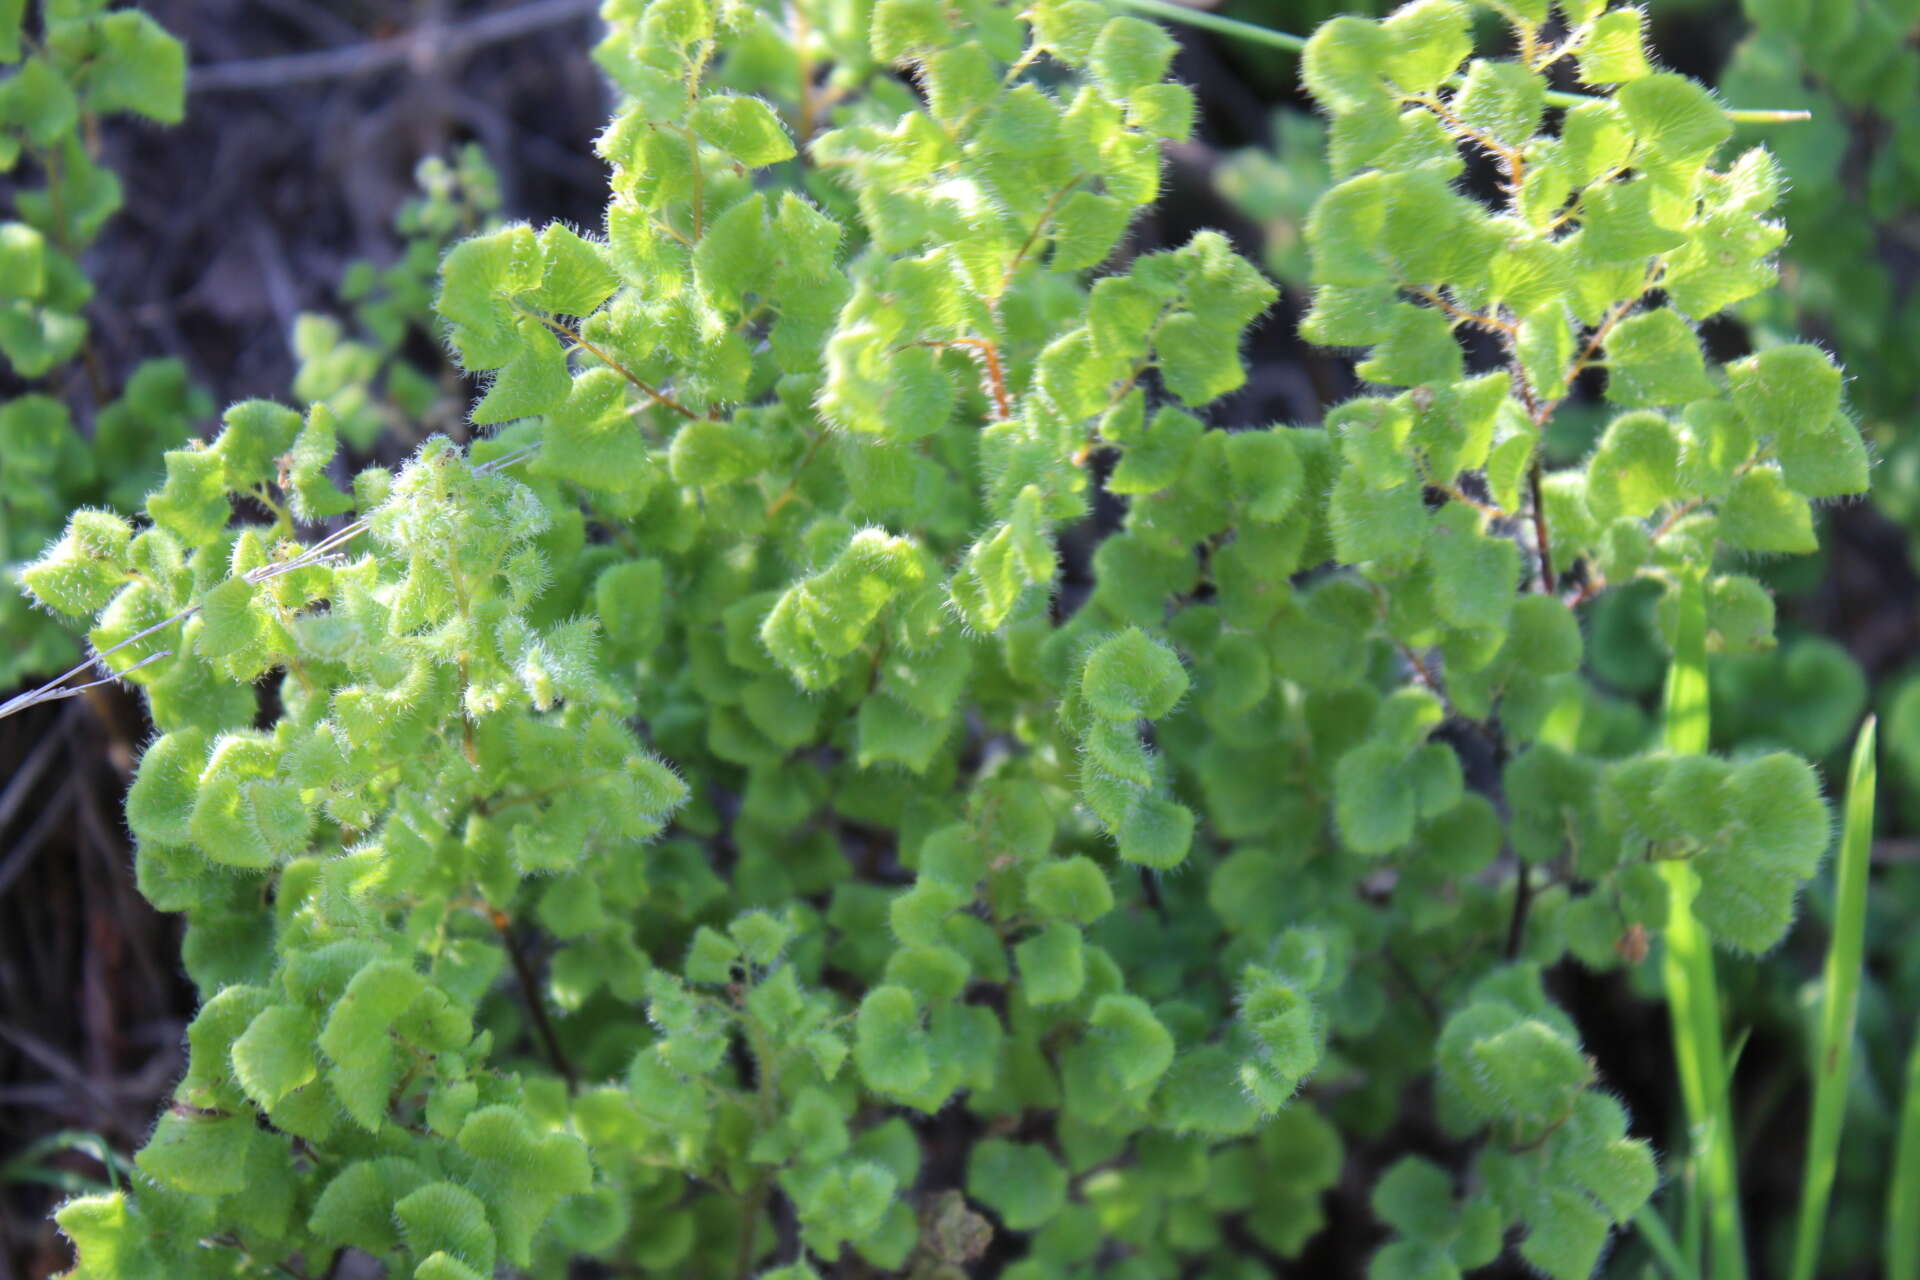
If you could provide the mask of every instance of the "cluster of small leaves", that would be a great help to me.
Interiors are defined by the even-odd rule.
[[[1306,224],[1314,299],[1301,331],[1317,342],[1365,349],[1359,376],[1385,388],[1329,412],[1325,426],[1340,456],[1326,513],[1336,558],[1355,566],[1372,599],[1356,598],[1420,687],[1390,696],[1334,771],[1333,815],[1352,852],[1432,863],[1473,831],[1479,864],[1503,843],[1546,883],[1530,904],[1516,903],[1508,950],[1545,962],[1567,950],[1591,966],[1640,960],[1669,907],[1655,864],[1690,858],[1701,881],[1692,909],[1724,946],[1759,952],[1779,940],[1828,841],[1827,815],[1809,766],[1786,753],[1734,761],[1649,754],[1643,726],[1583,678],[1579,606],[1642,581],[1656,594],[1658,626],[1670,633],[1680,589],[1703,581],[1713,646],[1734,655],[1772,645],[1772,602],[1756,580],[1720,567],[1723,558],[1814,550],[1811,502],[1865,489],[1869,458],[1843,402],[1842,374],[1817,347],[1780,345],[1713,368],[1694,326],[1765,289],[1785,230],[1767,217],[1782,186],[1774,160],[1757,148],[1715,167],[1733,127],[1707,91],[1648,62],[1639,10],[1564,2],[1552,29],[1546,4],[1496,6],[1515,24],[1515,60],[1471,59],[1470,14],[1464,4],[1425,0],[1379,21],[1334,20],[1308,42],[1302,76],[1326,112],[1334,180]],[[1477,999],[1449,1018],[1438,1045],[1441,1086],[1515,1151],[1554,1152],[1555,1168],[1518,1176],[1482,1165],[1506,1223],[1526,1227],[1525,1256],[1552,1276],[1586,1275],[1614,1223],[1631,1214],[1654,1186],[1650,1168],[1621,1189],[1604,1183],[1602,1149],[1624,1130],[1616,1107],[1574,1102],[1585,1076],[1570,1028],[1514,1030],[1512,1008],[1497,1016]],[[1596,385],[1613,414],[1582,467],[1548,470],[1541,441],[1563,402]],[[1495,724],[1504,829],[1460,783],[1459,752],[1429,737],[1448,723],[1476,736]],[[1603,97],[1549,111],[1546,71],[1564,59]],[[1479,164],[1496,193],[1489,205],[1460,194],[1466,164]],[[1525,1093],[1550,1081],[1565,1107]],[[1497,1133],[1532,1115],[1532,1133]]]
[[[121,115],[169,125],[183,117],[185,52],[182,46],[139,9],[107,10],[105,0],[39,4],[31,16],[23,2],[0,7],[0,174],[9,175],[11,204],[0,217],[0,366],[30,390],[0,403],[0,681],[0,688],[68,666],[79,656],[69,626],[98,607],[99,599],[73,598],[67,626],[34,611],[11,584],[23,563],[59,535],[68,512],[83,505],[136,511],[154,476],[157,452],[183,441],[212,407],[176,360],[152,360],[137,367],[117,396],[111,396],[89,351],[86,309],[94,291],[80,260],[121,204],[121,183],[99,160],[99,121]]]
[[[339,288],[340,299],[349,304],[359,336],[349,336],[339,319],[308,312],[297,318],[292,341],[299,364],[291,390],[297,403],[325,402],[334,415],[342,440],[363,454],[378,437],[414,439],[437,427],[454,427],[465,414],[464,388],[449,387],[440,367],[422,368],[405,353],[410,341],[437,337],[432,306],[441,259],[451,242],[494,224],[500,201],[497,179],[478,145],[468,143],[451,163],[437,155],[424,158],[416,167],[415,180],[422,194],[401,206],[393,225],[404,246],[398,259],[382,269],[364,260],[349,264]]]
[[[185,963],[204,995],[176,1105],[138,1159],[143,1185],[61,1210],[85,1277],[322,1273],[348,1247],[422,1280],[561,1274],[582,1255],[642,1274],[812,1276],[824,1265],[948,1275],[1002,1235],[1012,1278],[1264,1275],[1315,1236],[1349,1136],[1379,1138],[1428,1071],[1470,1182],[1416,1161],[1389,1171],[1374,1203],[1397,1236],[1374,1261],[1381,1277],[1449,1275],[1491,1261],[1507,1238],[1555,1280],[1580,1278],[1656,1177],[1537,975],[1569,952],[1594,966],[1639,962],[1668,905],[1656,863],[1691,860],[1702,919],[1735,948],[1771,946],[1826,844],[1826,811],[1809,767],[1785,753],[1732,760],[1649,754],[1646,717],[1587,678],[1579,608],[1638,581],[1657,591],[1705,577],[1721,648],[1765,648],[1771,603],[1716,554],[1807,550],[1809,500],[1860,488],[1866,462],[1826,357],[1792,345],[1710,368],[1690,325],[1766,284],[1775,171],[1761,152],[1714,169],[1726,117],[1699,88],[1646,63],[1636,11],[1508,0],[1518,58],[1474,62],[1467,5],[1421,0],[1380,23],[1336,19],[1308,47],[1307,84],[1330,114],[1331,181],[1311,219],[1312,337],[1369,350],[1360,373],[1385,390],[1336,407],[1321,426],[1221,431],[1202,416],[1246,379],[1238,349],[1276,291],[1216,233],[1143,254],[1128,239],[1194,109],[1164,30],[1093,0],[879,0],[871,5],[609,0],[598,59],[623,96],[599,149],[613,171],[604,239],[563,226],[489,228],[450,247],[434,302],[460,366],[484,382],[470,451],[435,437],[404,467],[332,482],[336,410],[234,405],[215,441],[172,450],[140,524],[82,512],[30,583],[101,613],[92,640],[147,696],[157,728],[127,803],[144,893],[188,918]],[[1537,441],[1591,368],[1620,412],[1586,466],[1546,475]],[[1544,74],[1562,56],[1613,96],[1549,116]],[[1089,589],[1061,590],[1066,533],[1092,545]],[[1467,161],[1485,158],[1501,180],[1494,208],[1462,194]],[[966,1145],[962,1169],[927,1160],[933,1131]]]
[[[1753,28],[1733,50],[1719,81],[1728,97],[1810,109],[1812,119],[1777,138],[1781,164],[1790,180],[1781,208],[1790,225],[1804,230],[1785,247],[1783,288],[1742,305],[1742,317],[1764,333],[1821,333],[1850,364],[1850,397],[1861,412],[1863,431],[1881,455],[1874,470],[1874,500],[1881,511],[1908,530],[1909,558],[1920,523],[1920,442],[1908,425],[1920,378],[1910,361],[1882,358],[1920,343],[1920,301],[1882,265],[1888,235],[1920,198],[1920,57],[1911,38],[1920,10],[1902,0],[1868,0],[1843,8],[1792,0],[1743,0],[1740,8]],[[1751,689],[1767,693],[1740,708],[1778,741],[1816,759],[1833,748],[1791,736],[1798,729],[1824,738],[1844,708],[1864,700],[1863,682],[1824,642],[1810,640],[1781,647],[1786,657],[1771,670],[1744,670],[1715,685],[1715,714]],[[1873,1266],[1887,1208],[1885,1172],[1893,1159],[1891,1129],[1855,1124],[1840,1164],[1820,1269]],[[1868,1007],[1906,1008],[1915,998],[1912,934],[1902,924],[1913,889],[1896,878],[1869,911]],[[1861,1018],[1875,1113],[1904,1086],[1898,1056],[1907,1053],[1911,1029],[1868,1013]],[[1883,743],[1910,789],[1919,761],[1915,688],[1909,672],[1886,689]],[[1791,726],[1774,719],[1783,686],[1815,712]],[[1906,831],[1920,813],[1909,805],[1899,810]]]
[[[189,1033],[190,1070],[138,1164],[150,1181],[133,1202],[84,1202],[63,1212],[87,1275],[217,1275],[235,1264],[197,1242],[229,1233],[259,1265],[331,1246],[410,1254],[423,1277],[488,1276],[496,1259],[533,1266],[535,1236],[566,1198],[550,1252],[598,1239],[627,1202],[595,1174],[581,1138],[550,1123],[570,1105],[559,1077],[523,1081],[489,1061],[495,1037],[518,1038],[517,1014],[482,1006],[514,950],[523,909],[563,938],[593,934],[575,961],[639,1000],[648,966],[627,918],[645,887],[615,873],[625,849],[658,833],[686,786],[633,736],[627,699],[595,665],[593,625],[551,595],[547,558],[569,541],[537,494],[436,439],[397,475],[370,467],[346,496],[322,472],[335,453],[331,414],[251,401],[232,407],[216,440],[168,452],[166,483],[148,499],[144,529],[100,512],[77,515],[60,547],[85,547],[88,589],[111,595],[91,639],[145,691],[160,736],[148,748],[127,801],[141,889],[156,905],[188,914],[184,961],[207,998]],[[373,547],[331,556],[293,541],[294,525],[353,508]],[[273,670],[282,712],[270,731],[257,730],[253,683]],[[233,498],[267,493],[277,524],[231,526]],[[53,556],[27,578],[36,587],[73,559]],[[117,1261],[95,1266],[88,1244],[97,1238]]]
[[[1920,337],[1920,309],[1878,265],[1881,236],[1912,207],[1920,182],[1920,59],[1909,38],[1920,12],[1904,0],[1869,0],[1836,9],[1806,0],[1742,0],[1740,7],[1753,28],[1735,49],[1719,80],[1724,93],[1744,100],[1761,93],[1778,106],[1810,109],[1813,118],[1778,140],[1781,163],[1792,180],[1782,206],[1794,226],[1822,228],[1819,236],[1798,236],[1785,255],[1796,268],[1778,293],[1745,309],[1752,322],[1790,334],[1798,323],[1831,335],[1842,354],[1860,358],[1855,401],[1886,441],[1903,438],[1896,429],[1920,382],[1903,362],[1866,359],[1891,343],[1897,349]],[[1912,482],[1903,475],[1886,483],[1904,516],[1913,508]],[[1862,150],[1850,157],[1847,148],[1855,139]]]

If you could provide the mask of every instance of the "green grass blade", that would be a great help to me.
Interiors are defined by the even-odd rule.
[[[1706,626],[1704,588],[1697,576],[1689,576],[1676,585],[1679,595],[1675,649],[1664,692],[1663,746],[1669,753],[1689,755],[1707,753],[1710,743],[1710,708],[1705,639]]]
[[[1689,863],[1669,860],[1659,866],[1669,888],[1669,914],[1662,971],[1673,1025],[1676,1061],[1686,1107],[1700,1194],[1705,1200],[1711,1276],[1716,1280],[1745,1280],[1747,1273],[1717,983],[1711,940],[1691,909],[1698,887],[1697,873]],[[1675,652],[1665,691],[1664,746],[1675,754],[1703,754],[1709,747],[1710,714],[1706,663],[1704,586],[1697,576],[1688,576],[1678,584],[1679,604]]]
[[[1163,0],[1117,0],[1119,6],[1185,25],[1215,31],[1232,37],[1297,53],[1303,50],[1307,42],[1303,37]]]
[[[1652,1204],[1648,1202],[1636,1213],[1633,1220],[1648,1248],[1670,1280],[1700,1280],[1699,1271],[1682,1253],[1667,1224]]]
[[[88,1131],[69,1129],[50,1134],[24,1148],[0,1165],[0,1183],[27,1182],[53,1186],[72,1193],[117,1189],[135,1172],[131,1163],[116,1153],[102,1135]],[[95,1159],[106,1171],[108,1183],[104,1184],[44,1163],[47,1158],[70,1150],[79,1151]]]
[[[1920,1026],[1916,1026],[1915,1039],[1906,1074],[1905,1092],[1887,1208],[1886,1273],[1888,1280],[1920,1280],[1920,1214],[1915,1207],[1920,1205]]]
[[[1703,1197],[1700,1191],[1697,1153],[1689,1152],[1684,1163],[1686,1174],[1683,1186],[1682,1213],[1682,1248],[1684,1256],[1694,1274],[1698,1276],[1704,1273],[1704,1226]]]
[[[1864,947],[1865,917],[1877,781],[1875,720],[1870,716],[1859,733],[1849,772],[1843,831],[1837,865],[1833,933],[1825,962],[1821,1024],[1814,1063],[1814,1098],[1792,1270],[1793,1280],[1813,1280],[1834,1176],[1847,1096]]]
[[[1216,32],[1226,36],[1295,53],[1303,51],[1308,41],[1304,37],[1217,14],[1170,0],[1113,0],[1119,6],[1175,23]],[[1810,111],[1798,109],[1728,109],[1726,115],[1735,123],[1760,124],[1804,122],[1813,118]],[[1547,103],[1560,107],[1573,107],[1596,101],[1593,96],[1553,90],[1545,94]]]

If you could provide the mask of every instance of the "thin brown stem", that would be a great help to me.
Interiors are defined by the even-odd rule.
[[[1536,70],[1535,61],[1541,51],[1537,34],[1530,24],[1522,22],[1515,24],[1521,63],[1529,70]]]
[[[1570,596],[1563,601],[1570,609],[1579,607],[1598,596],[1608,585],[1605,578],[1588,566],[1588,579]]]
[[[1517,336],[1517,325],[1498,317],[1462,308],[1437,292],[1418,288],[1407,290],[1433,305],[1458,322],[1467,323],[1512,337]]]
[[[1657,263],[1650,268],[1640,290],[1632,296],[1617,303],[1607,314],[1591,335],[1582,353],[1568,372],[1565,383],[1570,385],[1575,377],[1593,364],[1596,357],[1613,331],[1642,299],[1657,285],[1661,275],[1661,266]]]
[[[797,488],[801,475],[812,461],[827,438],[828,432],[824,429],[815,435],[796,467],[786,487],[770,502],[765,511],[765,519],[770,521],[797,495]]]
[[[1501,508],[1474,498],[1454,485],[1436,483],[1432,485],[1452,500],[1467,506],[1489,518],[1500,518],[1507,515]]]
[[[1010,65],[1002,80],[1001,89],[1010,88],[1029,67],[1040,57],[1044,47],[1037,42],[1031,43],[1018,59]]]
[[[986,373],[987,389],[1001,421],[1012,418],[1012,410],[997,344],[990,339],[974,337],[948,339],[933,339],[904,344],[908,346],[921,346],[938,348],[955,346],[966,347],[980,352]]]
[[[683,246],[689,249],[694,247],[693,241],[661,217],[655,217],[653,223],[656,228]]]
[[[250,1263],[257,1265],[266,1265],[286,1276],[291,1277],[295,1280],[308,1280],[305,1273],[284,1262],[264,1260],[256,1257],[249,1251],[241,1240],[232,1235],[206,1237],[202,1243],[236,1251]]]
[[[1389,969],[1420,1005],[1430,1023],[1437,1027],[1442,1023],[1443,1019],[1433,999],[1403,962],[1391,951],[1390,947],[1384,947],[1380,953]]]
[[[1494,157],[1500,164],[1506,179],[1506,189],[1510,195],[1517,195],[1524,178],[1524,158],[1519,149],[1507,145],[1470,125],[1437,96],[1415,96],[1411,100],[1433,112],[1450,132],[1473,143]]]
[[[1690,500],[1679,505],[1666,515],[1650,535],[1650,542],[1657,543],[1663,538],[1683,519],[1700,505],[1699,500]]]
[[[1406,642],[1396,639],[1394,643],[1397,650],[1411,669],[1418,683],[1438,694],[1439,690],[1436,681],[1427,668],[1423,659]]]
[[[1549,235],[1584,213],[1584,204],[1587,194],[1608,184],[1628,171],[1629,166],[1615,166],[1596,178],[1579,192],[1565,209],[1546,225],[1543,231]]]
[[[492,817],[507,809],[521,805],[534,804],[561,792],[574,789],[583,784],[599,780],[613,775],[616,770],[606,769],[570,778],[566,782],[512,795],[479,800],[474,803],[473,811],[483,817]]]
[[[623,364],[588,340],[577,330],[545,315],[536,314],[536,318],[558,335],[591,354],[657,403],[690,420],[697,419],[699,415],[648,383]]]
[[[1650,534],[1650,541],[1657,543],[1674,529],[1683,519],[1703,505],[1703,499],[1692,499],[1678,505],[1663,518]],[[1752,470],[1767,458],[1767,453],[1763,451],[1736,467],[1732,475],[1737,479]]]
[[[1524,930],[1532,899],[1529,864],[1520,859],[1518,871],[1513,909],[1510,919],[1505,951],[1508,961],[1518,957],[1524,938]]]
[[[1545,74],[1557,63],[1577,51],[1584,42],[1588,28],[1582,27],[1568,34],[1566,38],[1557,45],[1548,44],[1537,51],[1537,60],[1531,68],[1536,74]]]
[[[1060,203],[1084,180],[1084,175],[1076,174],[1049,199],[1026,238],[1003,273],[1000,284],[1001,292],[1005,291],[1016,271],[1031,251],[1056,212]]]
[[[577,1093],[579,1082],[575,1068],[561,1046],[550,1020],[529,960],[512,931],[510,919],[503,911],[495,910],[490,913],[490,919],[507,952],[536,1030],[551,1064],[567,1082],[569,1093]]]
[[[1411,669],[1417,682],[1436,696],[1449,716],[1459,716],[1439,681],[1428,668],[1422,658],[1405,642],[1395,638],[1393,642],[1398,652]]]

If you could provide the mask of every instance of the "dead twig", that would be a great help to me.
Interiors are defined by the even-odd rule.
[[[50,798],[34,823],[10,849],[4,861],[0,861],[0,894],[4,894],[30,865],[59,821],[67,815],[77,801],[80,788],[77,775],[70,775],[66,783]]]
[[[40,738],[36,745],[9,780],[4,790],[0,790],[0,831],[4,831],[28,796],[51,760],[54,752],[66,744],[66,735],[58,733],[48,733]]]
[[[403,35],[317,52],[224,62],[190,69],[189,92],[242,92],[268,90],[363,76],[411,64],[416,67],[459,60],[484,47],[518,38],[549,27],[594,16],[599,0],[537,0],[452,25],[425,24]]]

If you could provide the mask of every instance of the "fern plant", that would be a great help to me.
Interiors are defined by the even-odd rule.
[[[60,531],[69,511],[85,504],[136,512],[155,477],[157,452],[184,441],[212,405],[176,359],[149,360],[134,369],[116,395],[91,347],[86,311],[94,290],[81,260],[123,200],[120,181],[99,159],[99,122],[128,115],[163,124],[178,123],[183,114],[185,49],[143,12],[79,0],[45,5],[29,27],[23,2],[0,7],[0,160],[0,173],[11,175],[10,206],[0,218],[0,363],[23,390],[0,402],[0,576],[7,580]],[[68,666],[78,657],[72,629],[33,611],[16,588],[0,589],[0,688]]]
[[[1397,1162],[1374,1188],[1378,1278],[1459,1275],[1516,1248],[1546,1275],[1580,1278],[1658,1186],[1657,1168],[1541,977],[1567,954],[1595,968],[1644,964],[1676,917],[1743,953],[1777,942],[1829,838],[1818,780],[1798,757],[1662,751],[1642,711],[1599,692],[1583,670],[1582,609],[1646,582],[1669,629],[1728,652],[1768,643],[1771,601],[1729,563],[1813,547],[1810,501],[1863,488],[1867,461],[1831,361],[1806,345],[1710,363],[1693,326],[1768,286],[1779,172],[1763,150],[1721,161],[1730,120],[1706,90],[1648,63],[1637,13],[1590,0],[1502,2],[1516,57],[1473,58],[1473,11],[1449,0],[1326,24],[1305,49],[1305,83],[1328,115],[1329,182],[1309,221],[1312,340],[1360,350],[1370,392],[1309,425],[1224,432],[1203,415],[1245,382],[1239,344],[1276,294],[1219,234],[1136,253],[1128,229],[1161,188],[1161,146],[1194,126],[1165,30],[1093,0],[751,4],[610,0],[598,58],[623,98],[598,147],[612,169],[604,239],[513,223],[458,242],[442,262],[436,307],[461,366],[483,382],[471,448],[431,438],[407,464],[332,484],[336,410],[236,404],[213,442],[171,450],[140,522],[83,511],[24,579],[52,608],[100,611],[91,641],[147,698],[157,729],[127,801],[143,892],[188,919],[184,961],[203,995],[176,1101],[137,1158],[140,1185],[62,1208],[82,1277],[324,1274],[346,1248],[421,1280],[561,1274],[580,1256],[644,1274],[805,1277],[840,1268],[951,1276],[990,1250],[1009,1277],[1260,1276],[1313,1240],[1349,1141],[1384,1135],[1425,1077],[1455,1158]],[[1614,417],[1584,466],[1548,469],[1539,441],[1566,401],[1595,391]],[[1547,72],[1571,58],[1593,99],[1549,107]]]
[[[1781,104],[1813,108],[1811,127],[1780,140],[1783,165],[1793,179],[1785,208],[1797,226],[1821,225],[1823,235],[1799,237],[1788,255],[1796,268],[1785,288],[1747,309],[1755,322],[1782,333],[1804,324],[1828,335],[1843,355],[1859,352],[1862,363],[1856,397],[1871,437],[1890,451],[1879,496],[1891,516],[1913,526],[1912,448],[1899,426],[1920,385],[1900,362],[1866,362],[1866,356],[1888,344],[1912,343],[1920,313],[1894,282],[1868,264],[1876,239],[1898,223],[1920,184],[1920,152],[1915,151],[1915,107],[1920,104],[1920,62],[1909,41],[1920,12],[1898,0],[1876,0],[1830,10],[1801,0],[1742,0],[1741,10],[1752,26],[1720,77],[1723,90],[1736,96],[1760,93]],[[1867,145],[1843,167],[1844,146],[1854,136]]]

